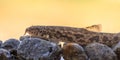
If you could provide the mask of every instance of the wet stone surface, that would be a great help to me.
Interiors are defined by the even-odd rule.
[[[46,41],[41,39],[35,38],[27,38],[21,42],[18,48],[18,54],[24,58],[30,60],[60,60],[60,53],[61,49],[54,43]]]
[[[63,46],[62,50],[63,58],[66,60],[88,60],[88,58],[86,54],[85,53],[84,49],[79,45],[75,43],[67,43],[67,44]]]
[[[16,39],[9,39],[5,41],[1,46],[3,48],[9,50],[13,49],[17,49],[20,43],[20,41]]]
[[[103,44],[97,43],[92,43],[88,45],[85,47],[85,49],[87,54],[90,59],[91,60],[117,60],[117,56],[116,55],[113,51],[112,49],[107,46]]]
[[[0,60],[8,60],[10,57],[10,52],[4,49],[0,48]]]
[[[0,39],[0,47],[1,49],[2,42]]]
[[[22,36],[18,39],[21,41],[25,40],[32,37],[28,36]]]
[[[117,58],[120,59],[120,42],[114,46],[113,51],[117,54]]]
[[[38,38],[27,36],[24,36],[20,37],[20,40],[13,39],[9,39],[3,43],[2,42],[1,40],[0,56],[0,60],[119,60],[120,58],[120,42],[113,47],[113,49],[112,49],[106,45],[99,43],[93,43],[89,44],[83,48],[84,47],[76,43],[65,43],[61,49],[59,45],[58,47],[58,44]]]

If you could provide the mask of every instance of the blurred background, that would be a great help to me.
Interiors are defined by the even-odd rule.
[[[52,25],[63,26],[80,27],[84,27],[96,24],[102,24],[102,32],[106,32],[115,33],[120,32],[120,0],[0,0],[0,40],[5,40],[11,38],[18,38],[22,35],[23,35],[26,28],[27,27],[34,25]]]

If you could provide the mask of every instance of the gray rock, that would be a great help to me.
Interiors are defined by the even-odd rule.
[[[87,54],[90,59],[91,60],[117,60],[116,54],[114,53],[112,49],[105,45],[98,43],[92,43],[88,45],[85,47],[85,49]]]
[[[31,36],[22,36],[18,39],[21,41],[22,41],[26,39],[31,38]]]
[[[86,54],[85,53],[84,49],[79,45],[75,43],[66,43],[68,44],[64,45],[62,50],[63,58],[66,60],[88,60],[88,58]]]
[[[1,49],[2,42],[1,40],[0,43],[0,47]]]
[[[8,50],[15,49],[17,49],[20,43],[20,41],[16,39],[9,39],[7,40],[3,43],[1,47]]]
[[[15,49],[11,50],[10,51],[9,50],[10,54],[9,60],[25,60],[22,56],[18,55],[17,50],[13,50]]]
[[[120,42],[113,47],[113,51],[117,54],[117,58],[120,59]]]
[[[47,41],[37,38],[25,38],[20,44],[18,48],[18,55],[19,55],[28,60],[60,60],[60,53],[61,49],[54,43]]]
[[[26,60],[24,59],[18,55],[17,54],[17,50],[13,50],[9,51],[5,49],[2,49],[1,47],[0,52],[0,60]]]
[[[9,51],[6,50],[1,48],[0,51],[0,60],[8,60],[10,58],[10,54]]]

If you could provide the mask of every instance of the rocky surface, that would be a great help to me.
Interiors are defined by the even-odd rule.
[[[117,56],[113,51],[112,49],[105,45],[98,43],[91,43],[93,44],[89,44],[88,47],[87,45],[85,49],[87,54],[90,59],[91,60],[117,60]]]
[[[117,54],[117,58],[120,59],[120,41],[118,44],[117,43],[113,49],[113,51]]]
[[[67,44],[63,46],[62,51],[63,58],[66,60],[88,60],[88,58],[86,54],[85,55],[85,51],[82,46],[79,45],[75,43],[67,43]]]
[[[61,60],[119,60],[120,58],[119,59],[120,53],[119,54],[120,50],[120,43],[116,44],[112,50],[110,47],[109,47],[103,44],[99,43],[93,43],[89,44],[84,48],[78,44],[76,43],[67,43],[63,45],[64,46],[60,48],[57,44],[49,41],[47,41],[43,39],[30,37],[31,36],[23,36],[25,37],[21,37],[21,43],[20,40],[16,40],[20,42],[17,47],[13,46],[15,44],[11,44],[10,42],[6,44],[5,42],[11,41],[12,42],[13,42],[13,38],[12,40],[10,39],[6,41],[2,44],[3,48],[0,48],[0,60],[60,60],[60,59],[61,56],[63,56],[63,58],[61,58]],[[13,47],[9,49],[6,49],[4,45],[8,45]],[[14,41],[16,41],[15,39]]]
[[[0,48],[0,60],[8,60],[10,57],[10,52],[5,49]]]
[[[32,59],[33,60],[60,60],[60,53],[61,49],[54,43],[50,42],[37,38],[27,38],[21,42],[18,48],[18,54],[22,56],[24,58],[28,60]]]
[[[0,41],[0,48],[2,44],[2,41]]]
[[[25,40],[29,38],[33,38],[30,36],[22,36],[18,39],[21,41]]]
[[[13,49],[17,49],[20,43],[21,42],[16,39],[9,39],[5,41],[1,46],[3,48],[9,50]]]

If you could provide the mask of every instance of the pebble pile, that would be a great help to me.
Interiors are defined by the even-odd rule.
[[[20,37],[20,40],[14,39],[9,39],[4,42],[1,41],[0,44],[0,60],[60,60],[62,56],[64,60],[119,60],[120,54],[120,43],[116,44],[113,48],[111,48],[106,45],[98,43],[93,43],[86,45],[88,46],[83,47],[80,45],[76,43],[67,43],[62,46],[64,47],[61,47],[57,44],[49,41],[43,40],[45,39],[36,38],[32,38],[28,36],[26,36],[22,37],[24,36]]]

